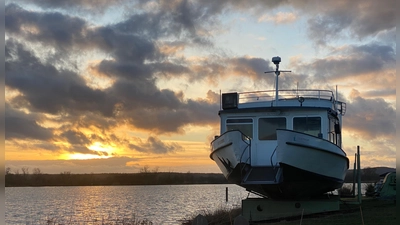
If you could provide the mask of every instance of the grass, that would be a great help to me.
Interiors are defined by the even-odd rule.
[[[132,218],[120,218],[104,217],[106,218],[97,219],[87,218],[83,220],[75,221],[71,218],[69,219],[53,217],[54,218],[48,218],[40,221],[36,221],[31,223],[26,223],[28,224],[49,225],[81,225],[85,224],[96,225],[153,225],[153,223],[152,222],[145,219],[143,220],[136,219],[134,215]]]
[[[282,221],[275,223],[268,223],[268,225],[277,224],[293,225],[297,224],[308,225],[355,225],[361,224],[363,225],[396,224],[396,204],[392,201],[382,201],[377,199],[369,198],[364,198],[361,205],[355,204],[349,204],[352,202],[344,202],[341,204],[341,208],[338,212],[313,215],[307,216],[290,221]]]
[[[315,214],[313,215],[308,215],[301,218],[301,216],[291,218],[286,220],[265,222],[261,223],[253,223],[251,224],[264,225],[279,225],[283,224],[288,225],[342,225],[375,225],[384,224],[386,225],[397,224],[396,219],[396,204],[392,201],[385,201],[372,198],[363,198],[362,205],[354,204],[350,201],[343,201],[341,205],[340,211],[336,212]],[[215,224],[233,224],[234,219],[241,213],[241,208],[236,208],[231,210],[220,209],[214,212],[207,212],[203,213],[210,225]],[[191,224],[195,216],[193,218],[184,221],[182,224],[187,225]]]
[[[213,212],[209,210],[203,210],[203,213],[200,214],[205,217],[208,222],[209,225],[228,225],[233,224],[235,218],[241,214],[241,208],[225,209],[221,208]],[[191,225],[193,221],[197,215],[193,215],[193,217],[183,220],[182,225]]]

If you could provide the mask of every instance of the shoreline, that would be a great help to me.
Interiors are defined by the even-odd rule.
[[[213,184],[233,184],[226,180],[222,173],[190,173],[168,172],[146,172],[144,173],[101,173],[97,174],[93,173],[89,174],[74,174],[70,173],[52,174],[38,173],[40,174],[19,174],[9,173],[5,175],[5,187],[29,187],[52,186],[115,186],[138,185],[168,185]],[[376,174],[363,174],[361,178],[361,183],[374,183],[380,180],[379,174],[375,173]],[[353,174],[352,170],[348,170],[344,183],[353,183]],[[386,168],[387,171],[396,171],[396,168]]]

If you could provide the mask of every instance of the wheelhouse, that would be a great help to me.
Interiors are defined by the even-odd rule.
[[[326,92],[320,91],[314,96],[309,94],[305,96],[299,96],[288,98],[283,98],[277,103],[273,100],[267,101],[263,101],[261,96],[266,97],[265,93],[258,92],[244,93],[245,97],[238,93],[228,93],[222,95],[222,109],[219,113],[221,121],[221,134],[230,130],[239,130],[251,140],[251,151],[252,159],[251,164],[255,166],[261,166],[274,164],[274,157],[273,153],[277,144],[277,140],[276,129],[283,129],[293,130],[320,138],[331,142],[341,148],[341,116],[344,114],[345,104],[340,102],[335,102],[332,92],[330,95],[321,95],[322,92],[326,94]]]

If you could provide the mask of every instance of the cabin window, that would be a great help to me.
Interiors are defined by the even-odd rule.
[[[250,118],[239,118],[237,119],[227,119],[226,123],[227,127],[227,131],[232,130],[238,130],[240,131],[247,136],[251,138],[253,138],[253,120]]]
[[[295,117],[293,120],[293,130],[311,135],[319,137],[322,137],[321,130],[321,118],[319,117]]]
[[[258,136],[259,140],[277,140],[276,129],[286,129],[286,118],[282,117],[278,117],[274,118],[260,118],[258,122]]]

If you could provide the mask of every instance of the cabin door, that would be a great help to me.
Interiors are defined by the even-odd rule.
[[[253,137],[251,156],[252,156],[252,166],[275,166],[276,162],[274,153],[277,143],[276,129],[287,129],[287,123],[285,117],[260,117],[255,122],[255,131]]]

